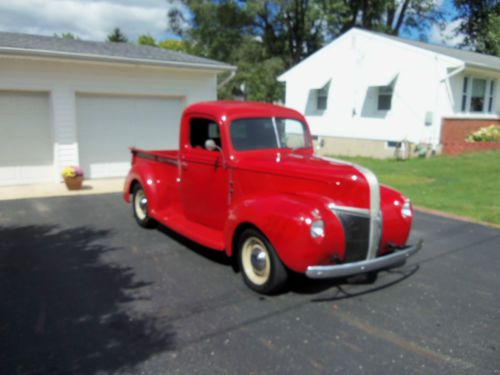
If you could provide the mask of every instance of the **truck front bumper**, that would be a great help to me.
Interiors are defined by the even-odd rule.
[[[390,254],[367,260],[336,265],[320,266],[309,266],[306,271],[306,276],[313,279],[319,279],[343,277],[386,269],[401,265],[405,263],[407,258],[419,251],[423,244],[423,240],[420,240],[417,244],[408,246],[402,249],[397,250]]]

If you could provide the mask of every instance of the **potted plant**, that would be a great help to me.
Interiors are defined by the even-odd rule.
[[[80,166],[67,166],[62,171],[62,176],[68,190],[77,190],[81,189],[83,181],[84,176],[83,171]]]

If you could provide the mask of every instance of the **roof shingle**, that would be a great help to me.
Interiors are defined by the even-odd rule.
[[[364,31],[395,41],[404,43],[415,47],[420,48],[436,53],[444,55],[461,60],[468,64],[490,68],[497,70],[500,70],[500,57],[478,53],[466,50],[450,47],[422,42],[389,35],[381,33],[365,30]]]
[[[91,41],[74,40],[55,37],[5,32],[0,32],[0,51],[6,52],[15,51],[33,54],[34,55],[43,54],[42,52],[77,58],[84,55],[91,60],[93,56],[97,60],[101,59],[112,60],[137,60],[148,61],[153,64],[172,64],[228,70],[234,69],[232,65],[209,59],[195,56],[180,52],[147,46],[128,43],[99,42]]]

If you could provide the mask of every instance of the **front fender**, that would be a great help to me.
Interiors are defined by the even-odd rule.
[[[331,264],[335,256],[342,256],[344,247],[344,236],[341,224],[335,216],[325,208],[324,204],[313,199],[291,194],[278,194],[280,195],[261,196],[249,198],[236,203],[229,211],[226,229],[226,251],[229,257],[236,251],[233,247],[233,239],[240,225],[249,224],[256,227],[266,236],[273,246],[282,262],[290,269],[297,272],[305,272],[307,266],[315,264]],[[321,218],[325,224],[325,238],[312,238],[310,234],[310,223]]]

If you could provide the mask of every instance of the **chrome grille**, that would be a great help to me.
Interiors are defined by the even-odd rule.
[[[337,216],[342,224],[345,236],[345,249],[344,262],[351,262],[365,260],[367,257],[369,247],[370,231],[370,217],[351,214],[344,212],[337,212]]]

